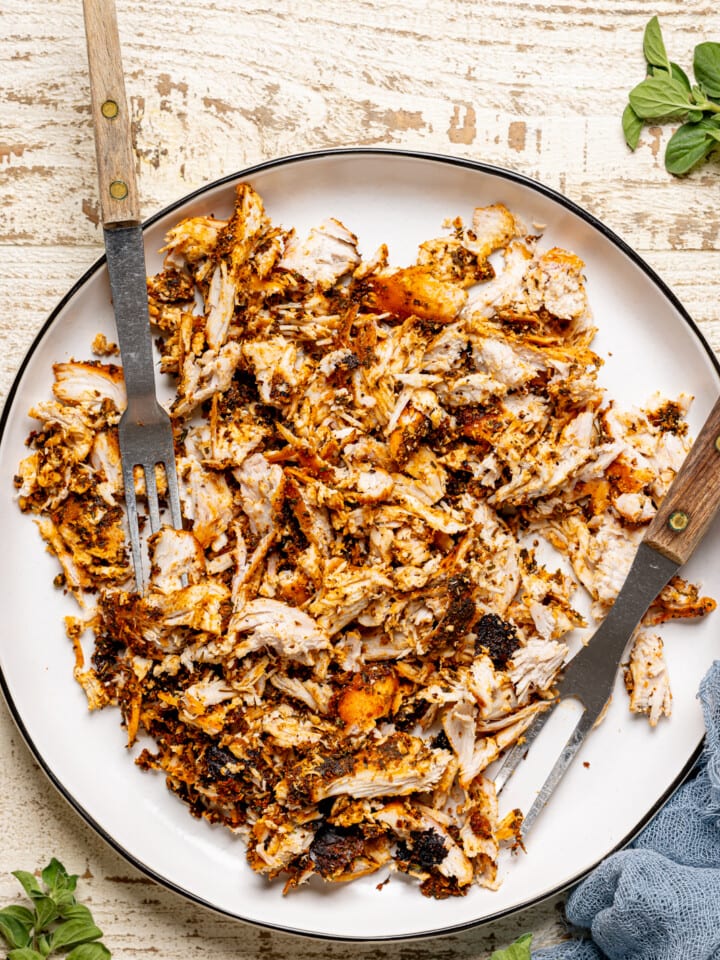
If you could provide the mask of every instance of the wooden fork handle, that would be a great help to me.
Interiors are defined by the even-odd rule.
[[[104,227],[140,223],[140,218],[130,118],[125,91],[115,4],[114,0],[83,0],[93,119],[100,192],[101,219]]]
[[[715,404],[645,535],[644,542],[682,566],[688,560],[705,533],[720,505],[720,398]]]

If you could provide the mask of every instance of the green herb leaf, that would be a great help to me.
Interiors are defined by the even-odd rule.
[[[668,119],[674,117],[684,117],[691,108],[691,104],[687,92],[681,83],[669,76],[659,75],[647,78],[639,84],[630,92],[629,97],[630,104],[637,116],[643,119]]]
[[[50,940],[52,950],[71,945],[99,939],[102,935],[102,931],[93,923],[83,919],[70,919],[57,926],[52,933]]]
[[[9,952],[7,956],[7,960],[44,960],[43,956],[37,951],[28,947],[23,947],[18,949],[14,949]]]
[[[32,899],[45,896],[37,879],[34,875],[26,871],[19,870],[11,872],[20,883],[28,897]]]
[[[36,944],[38,951],[43,957],[47,957],[50,953],[52,948],[51,947],[50,941],[47,935],[41,935],[37,940]]]
[[[643,50],[646,60],[649,65],[659,67],[665,69],[669,74],[671,69],[657,16],[653,16],[646,26],[644,33],[643,44]]]
[[[48,895],[54,900],[59,909],[69,906],[75,902],[74,893],[77,883],[77,875],[70,875],[59,861],[53,858],[42,872],[42,879],[48,891]]]
[[[622,127],[626,143],[631,150],[635,150],[638,145],[641,133],[644,125],[644,121],[638,117],[629,102],[622,115]]]
[[[93,942],[79,945],[75,947],[65,956],[64,960],[109,960],[111,953],[102,943]]]
[[[531,948],[532,934],[525,934],[508,947],[494,952],[488,960],[531,960]]]
[[[21,905],[12,905],[0,910],[0,933],[10,948],[18,948],[28,946],[31,940],[31,933],[34,923],[34,913]]]
[[[60,915],[55,901],[49,897],[44,896],[42,897],[37,897],[34,901],[36,916],[35,926],[36,930],[44,930]]]
[[[67,920],[73,919],[78,920],[83,920],[89,923],[94,923],[90,909],[82,904],[75,903],[62,910],[62,917]]]
[[[715,134],[720,131],[710,120],[701,122],[684,124],[675,132],[668,142],[665,154],[665,165],[668,171],[676,175],[683,175],[708,156],[716,144],[717,140]]]
[[[705,42],[697,45],[694,51],[693,67],[696,80],[706,95],[713,97],[720,97],[720,43],[712,42]]]
[[[687,93],[691,95],[692,86],[689,78],[685,71],[677,64],[672,61],[670,65],[671,69],[671,76],[684,87]]]

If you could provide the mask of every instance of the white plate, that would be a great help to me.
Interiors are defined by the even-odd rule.
[[[12,479],[33,423],[25,414],[35,401],[50,394],[52,362],[90,356],[90,343],[99,329],[113,337],[113,322],[105,269],[102,260],[87,273],[58,307],[32,347],[17,378],[0,423],[0,465],[3,530],[0,572],[4,600],[0,652],[1,684],[14,717],[39,763],[87,822],[136,866],[163,884],[231,916],[298,933],[357,940],[404,938],[447,932],[493,919],[538,901],[579,879],[609,853],[629,840],[672,791],[693,763],[704,732],[696,690],[717,649],[715,619],[663,628],[674,696],[673,717],[652,730],[644,719],[630,718],[625,692],[618,688],[605,722],[593,733],[531,833],[526,854],[508,856],[502,863],[503,884],[497,892],[474,888],[466,897],[439,901],[423,899],[416,886],[397,877],[377,890],[384,873],[349,884],[312,883],[283,898],[280,883],[270,884],[246,867],[243,844],[224,829],[193,819],[183,804],[166,789],[162,775],[140,772],[126,748],[117,710],[89,714],[82,690],[72,679],[73,654],[63,630],[62,616],[76,612],[75,603],[51,585],[58,568],[29,520],[14,503]],[[639,258],[599,222],[557,194],[516,175],[464,161],[386,151],[349,150],[296,157],[262,165],[200,191],[148,222],[145,233],[149,273],[160,268],[159,250],[166,230],[184,216],[230,213],[237,179],[247,179],[259,190],[274,221],[304,231],[329,216],[340,218],[359,238],[366,256],[387,241],[395,265],[413,261],[419,241],[441,235],[443,220],[460,214],[468,223],[474,206],[501,201],[531,224],[545,224],[543,246],[562,245],[586,261],[589,294],[599,330],[595,348],[605,360],[601,381],[623,405],[641,403],[657,389],[672,397],[682,391],[696,395],[689,421],[695,433],[718,395],[719,375],[712,353],[674,296]],[[502,796],[503,808],[530,800],[556,750],[548,732],[532,760],[526,762]],[[720,598],[720,543],[717,522],[687,569],[688,576],[702,582],[705,592]]]

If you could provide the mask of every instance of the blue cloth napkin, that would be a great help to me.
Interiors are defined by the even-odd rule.
[[[720,960],[720,661],[715,661],[700,685],[698,696],[702,704],[706,728],[706,740],[703,754],[691,778],[682,785],[629,848],[608,857],[570,895],[565,908],[568,922],[589,932],[587,936],[531,953],[533,960]]]

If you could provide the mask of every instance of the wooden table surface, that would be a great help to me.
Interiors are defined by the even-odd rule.
[[[643,77],[642,31],[654,12],[660,17],[671,58],[689,68],[695,42],[720,39],[718,5],[702,0],[635,0],[498,1],[491,5],[465,0],[310,0],[300,4],[283,0],[207,0],[203,3],[117,0],[128,94],[132,107],[142,210],[145,217],[203,184],[263,160],[307,150],[352,145],[399,147],[471,158],[514,169],[558,189],[602,219],[654,267],[684,303],[714,348],[720,352],[720,248],[717,237],[720,164],[707,165],[680,181],[665,172],[662,155],[671,129],[666,126],[647,129],[634,155],[624,145],[619,121],[629,89]],[[81,0],[4,0],[0,9],[0,399],[6,396],[25,351],[55,303],[102,252]],[[79,895],[90,904],[115,957],[301,958],[483,958],[524,931],[533,931],[535,947],[566,937],[560,898],[503,921],[460,935],[409,944],[346,944],[304,940],[235,922],[196,906],[146,879],[111,849],[60,798],[33,760],[2,703],[0,714],[0,906],[15,900],[18,890],[11,869],[35,870],[55,855],[81,877]]]

